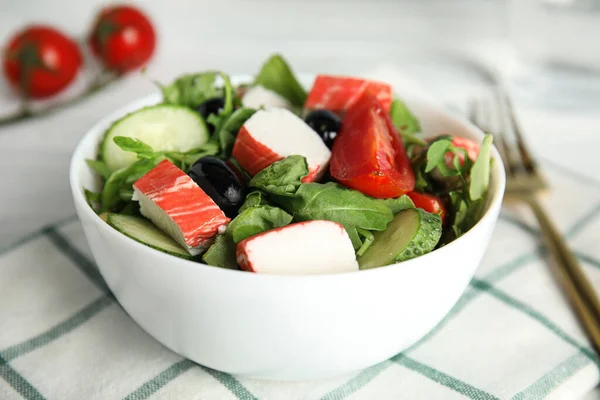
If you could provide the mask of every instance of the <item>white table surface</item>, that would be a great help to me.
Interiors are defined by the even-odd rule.
[[[466,90],[458,93],[455,86],[445,85],[445,77],[423,53],[463,50],[484,41],[503,42],[506,32],[503,2],[495,0],[469,1],[336,1],[332,0],[282,1],[273,0],[177,1],[146,0],[138,2],[154,19],[158,27],[160,44],[158,53],[148,72],[148,77],[165,81],[182,72],[218,68],[231,72],[253,72],[272,51],[282,51],[297,71],[308,72],[365,73],[383,65],[392,65],[403,69],[420,79],[425,86],[444,101],[463,100],[477,85],[465,85]],[[68,182],[68,167],[70,155],[77,142],[90,126],[102,116],[155,88],[148,78],[136,75],[77,105],[55,115],[0,128],[0,182],[2,186],[0,201],[0,248],[37,229],[74,213]],[[518,111],[530,141],[542,159],[561,164],[565,153],[581,155],[570,159],[568,167],[597,180],[596,172],[600,166],[593,140],[597,141],[600,130],[600,114],[588,111],[557,112],[531,106],[521,106]],[[26,1],[0,0],[0,40],[4,41],[11,32],[28,22],[43,21],[59,26],[73,35],[83,36],[100,1]],[[564,141],[559,147],[545,139],[547,130],[565,131]],[[588,399],[600,399],[600,390],[589,394]]]

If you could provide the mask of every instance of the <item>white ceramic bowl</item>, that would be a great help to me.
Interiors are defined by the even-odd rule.
[[[82,188],[96,188],[97,180],[83,160],[95,157],[99,141],[107,127],[115,120],[126,113],[161,100],[158,93],[127,106],[100,121],[84,136],[73,155],[70,170],[70,181],[76,209],[94,257],[105,280],[124,309],[143,329],[168,348],[200,364],[228,373],[261,379],[294,380],[317,379],[341,375],[362,369],[394,356],[414,343],[440,322],[464,291],[482,258],[498,217],[505,185],[503,165],[495,149],[489,201],[486,213],[476,226],[456,241],[436,251],[409,261],[380,268],[338,275],[289,276],[264,275],[217,268],[173,257],[145,246],[121,234],[102,221],[86,203]],[[421,121],[425,135],[450,133],[482,141],[483,133],[473,125],[432,105],[409,99],[408,104]]]

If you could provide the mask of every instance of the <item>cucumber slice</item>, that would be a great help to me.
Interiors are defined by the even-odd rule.
[[[117,214],[108,214],[108,224],[125,235],[139,242],[157,250],[182,258],[191,259],[192,257],[188,252],[148,220],[144,218],[134,216]]]
[[[113,140],[115,136],[123,136],[136,138],[149,145],[156,151],[166,151],[185,152],[201,146],[209,139],[209,132],[203,118],[196,112],[190,108],[176,105],[159,104],[141,109],[125,116],[112,125],[105,134],[100,152],[101,158],[111,172],[129,165],[137,160],[136,154],[132,152],[127,152],[118,147]]]
[[[374,241],[364,254],[357,259],[360,269],[369,269],[388,265],[394,262],[405,261],[420,256],[433,250],[441,237],[442,229],[442,223],[439,215],[429,213],[417,208],[400,211],[384,231],[374,233]]]

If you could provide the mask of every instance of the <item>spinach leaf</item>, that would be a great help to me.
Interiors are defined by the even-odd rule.
[[[217,77],[222,75],[216,71],[210,71],[208,72],[190,74],[186,74],[179,77],[171,84],[166,86],[161,86],[164,103],[181,105],[196,108],[207,100],[215,98],[223,97],[224,93],[224,89],[217,85]]]
[[[220,148],[220,152],[222,156],[227,157],[230,155],[236,138],[239,131],[242,126],[257,110],[242,107],[238,109],[226,119],[218,131],[217,135]]]
[[[260,85],[267,89],[272,90],[288,100],[293,106],[303,106],[307,97],[307,93],[297,80],[288,64],[280,54],[274,54],[265,62],[255,79],[253,85]]]
[[[239,269],[236,259],[236,245],[230,235],[222,234],[216,236],[215,241],[202,256],[202,260],[209,265],[229,269]]]
[[[250,182],[249,186],[256,188],[266,193],[271,201],[292,215],[295,221],[322,220],[329,220],[342,224],[348,233],[356,250],[363,244],[356,228],[361,228],[365,230],[384,230],[387,224],[393,219],[392,206],[396,208],[406,200],[399,200],[386,202],[369,197],[357,191],[346,188],[339,184],[330,182],[324,184],[316,183],[301,183],[301,179],[308,174],[308,168],[306,160],[303,156],[289,156],[282,160],[274,163],[257,174]]]
[[[138,139],[129,137],[121,136],[117,136],[113,138],[114,143],[118,146],[123,150],[128,152],[132,152],[136,153],[139,158],[150,158],[154,156],[154,151],[151,146],[150,146]]]
[[[210,265],[226,268],[234,269],[238,268],[236,260],[236,243],[251,236],[276,228],[287,225],[292,221],[292,216],[277,207],[267,206],[256,206],[247,208],[232,220],[223,234],[217,236],[215,242],[207,251],[203,257],[204,262]]]
[[[386,205],[394,215],[395,215],[401,211],[411,208],[415,208],[413,201],[407,195],[403,195],[397,198],[382,199],[378,200],[380,202]]]
[[[439,164],[443,164],[445,160],[445,155],[451,145],[451,141],[445,139],[436,141],[430,144],[427,150],[427,162],[425,172],[428,173],[435,169]]]
[[[482,198],[487,191],[489,185],[490,175],[490,152],[493,139],[491,134],[486,135],[480,148],[478,157],[471,169],[469,189],[469,197],[474,201]]]
[[[107,179],[111,176],[111,171],[106,165],[103,161],[98,160],[86,159],[85,161],[89,167],[103,178]]]
[[[275,195],[271,200],[293,216],[295,221],[326,220],[337,222],[343,225],[351,238],[354,248],[358,249],[362,244],[358,234],[357,227],[366,230],[384,230],[388,223],[393,219],[393,215],[389,207],[384,203],[376,199],[367,196],[357,191],[346,188],[336,183],[330,182],[325,184],[313,183],[305,183],[299,186],[295,194],[280,195],[266,191]]]
[[[292,221],[292,216],[287,213],[282,209],[275,207],[263,205],[263,206],[250,207],[241,213],[235,218],[231,222],[226,231],[230,233],[235,243],[265,231],[287,225]]]
[[[280,161],[274,163],[262,170],[249,182],[249,186],[253,187],[274,195],[287,196],[292,196],[300,186],[302,178],[309,174],[308,165],[305,157],[296,155],[286,157]]]
[[[254,190],[247,195],[245,201],[240,208],[238,212],[241,214],[242,212],[251,207],[255,207],[263,205],[268,205],[272,204],[268,201],[264,192],[258,190]]]
[[[411,112],[405,104],[399,99],[394,99],[391,106],[390,113],[392,121],[401,133],[406,134],[413,134],[417,132],[420,132],[421,128],[419,121]]]

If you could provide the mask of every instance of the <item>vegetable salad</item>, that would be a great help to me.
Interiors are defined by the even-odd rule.
[[[135,240],[166,253],[217,267],[275,274],[312,274],[345,272],[380,267],[417,257],[452,242],[470,229],[483,215],[490,178],[492,136],[487,135],[480,144],[445,131],[428,138],[421,137],[419,120],[387,83],[342,76],[318,75],[307,93],[281,55],[271,55],[251,82],[234,86],[225,72],[213,71],[182,75],[169,85],[161,86],[163,102],[132,112],[112,124],[102,139],[96,159],[86,161],[102,180],[97,192],[84,189],[89,204],[111,226]]]

